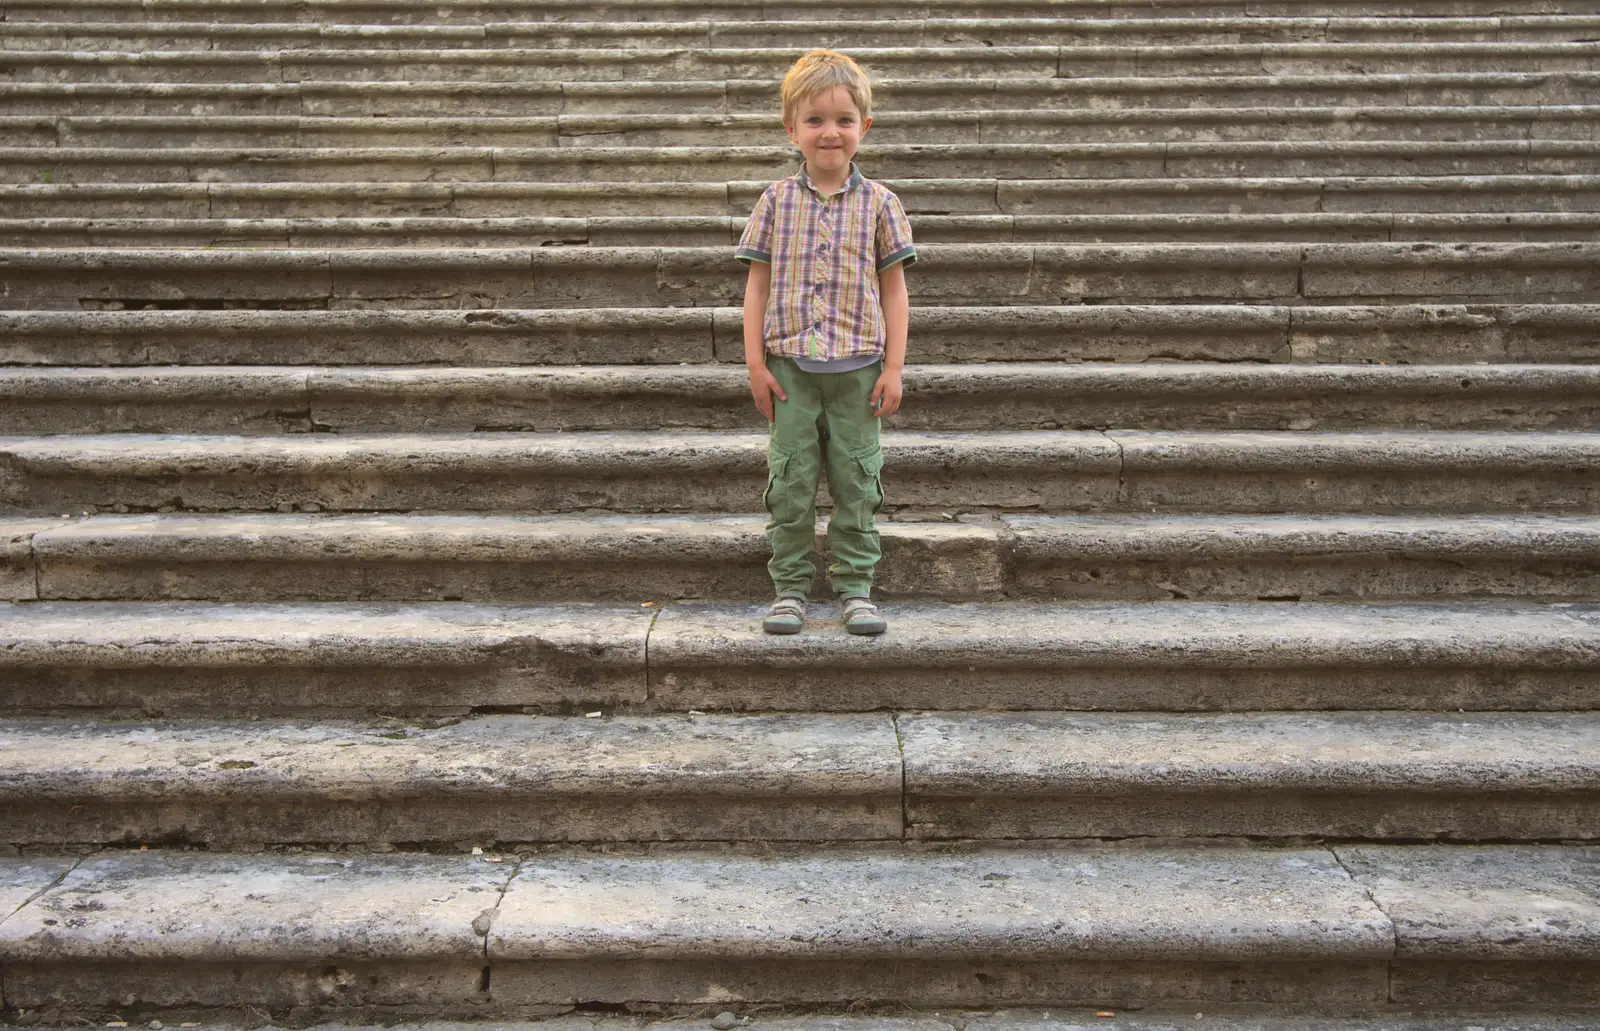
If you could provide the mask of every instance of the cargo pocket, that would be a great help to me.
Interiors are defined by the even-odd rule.
[[[869,513],[874,516],[881,512],[884,502],[884,494],[882,484],[882,474],[884,459],[880,445],[873,445],[870,450],[853,458],[859,467],[863,477],[863,501],[866,505]]]
[[[767,456],[769,474],[766,486],[762,493],[762,503],[765,510],[769,515],[780,522],[784,521],[774,507],[774,489],[777,488],[780,496],[784,493],[782,482],[791,461],[791,455],[769,444]]]

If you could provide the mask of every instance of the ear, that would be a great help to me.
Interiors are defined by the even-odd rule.
[[[784,122],[783,125],[784,130],[789,139],[792,143],[797,142],[795,138],[795,130],[792,122]]]
[[[865,116],[862,120],[861,125],[860,135],[864,137],[870,129],[873,123],[873,119],[869,116]]]

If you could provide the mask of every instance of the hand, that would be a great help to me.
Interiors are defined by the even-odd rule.
[[[884,370],[876,382],[870,396],[869,405],[875,417],[883,417],[895,414],[900,407],[902,398],[902,378],[900,373]]]
[[[787,401],[786,395],[776,379],[764,365],[749,368],[750,387],[755,406],[770,424],[774,421],[775,398],[779,401]]]

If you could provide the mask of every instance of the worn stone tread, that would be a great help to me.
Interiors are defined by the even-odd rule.
[[[742,299],[747,277],[726,247],[589,247],[455,248],[137,249],[0,249],[0,268],[8,282],[0,306],[27,308],[137,307],[158,303],[349,307],[471,307],[726,306]],[[918,264],[906,281],[912,303],[1002,305],[1226,301],[1310,304],[1431,303],[1589,303],[1600,290],[1600,244],[1588,241],[1531,243],[1316,243],[926,244],[918,247]]]
[[[10,147],[157,148],[249,146],[303,148],[462,145],[524,147],[703,146],[760,146],[781,138],[782,128],[776,114],[653,114],[468,117],[320,117],[297,115],[0,115],[0,144]],[[1357,115],[1342,107],[1149,108],[1109,111],[1011,109],[890,111],[875,116],[871,144],[917,144],[933,135],[952,144],[1008,144],[1053,143],[1067,137],[1079,143],[1172,141],[1329,140],[1374,141],[1593,140],[1600,105],[1363,107]]]
[[[5,29],[8,46],[47,49],[240,49],[361,44],[365,46],[618,46],[639,48],[783,46],[789,44],[847,47],[1106,43],[1383,42],[1573,41],[1589,38],[1600,25],[1593,15],[1350,18],[1294,17],[1020,18],[980,17],[871,18],[842,21],[775,20],[595,21],[493,21],[476,24],[355,25],[334,23],[163,21],[10,21]]]
[[[59,82],[11,81],[0,83],[0,109],[13,114],[199,114],[536,116],[633,113],[769,114],[778,81],[761,79],[589,82],[483,82],[435,80],[347,81],[309,79],[292,82]],[[1064,109],[1137,109],[1145,107],[1331,106],[1335,107],[1476,104],[1585,104],[1600,101],[1600,72],[1435,72],[1406,70],[1401,72],[1170,76],[1094,76],[990,79],[878,78],[874,84],[875,105],[886,111],[955,107],[982,111],[997,108]]]
[[[1073,603],[891,604],[885,610],[894,626],[879,640],[844,635],[835,612],[814,605],[806,634],[773,639],[758,628],[765,605],[499,606],[457,603],[235,604],[162,602],[39,602],[0,609],[0,707],[12,714],[90,709],[194,714],[380,712],[465,713],[476,706],[564,709],[859,711],[878,708],[1174,711],[1343,709],[1594,710],[1600,657],[1600,615],[1587,605],[1457,601],[1397,604],[1345,603]]]
[[[1398,604],[1225,604],[1194,602],[1181,607],[1095,604],[936,606],[894,605],[888,612],[895,625],[882,640],[864,645],[832,632],[836,619],[812,611],[818,632],[779,640],[760,634],[756,607],[677,605],[664,610],[651,633],[652,704],[663,707],[853,710],[867,705],[939,709],[1117,709],[1183,711],[1282,709],[1592,709],[1595,695],[1587,673],[1563,674],[1600,660],[1591,618],[1581,606],[1532,607],[1487,603]]]
[[[0,219],[0,247],[239,247],[252,249],[435,247],[606,246],[736,246],[746,221],[743,217],[695,216],[540,218],[518,217],[453,217],[200,219],[74,218]],[[1588,242],[1600,232],[1600,211],[1452,214],[1330,212],[1326,213],[1091,215],[909,215],[917,243],[1000,244],[1240,243],[1467,242]]]
[[[767,476],[765,433],[666,431],[653,433],[313,435],[264,437],[135,434],[0,438],[0,511],[43,516],[120,505],[148,509],[287,511],[314,505],[330,511],[417,510],[512,511],[753,511]],[[892,505],[1052,511],[1365,512],[1513,512],[1590,513],[1600,504],[1593,472],[1600,436],[1592,433],[1398,431],[1357,433],[1111,431],[896,432],[885,436],[884,453],[893,477]]]
[[[268,365],[446,365],[469,366],[743,363],[742,314],[737,308],[650,308],[446,310],[278,310],[0,311],[0,364],[21,366]],[[918,364],[1032,361],[1374,363],[1594,363],[1600,304],[1315,306],[1107,304],[1103,305],[911,307],[909,363]]]
[[[307,842],[790,840],[899,839],[902,835],[902,765],[892,720],[886,715],[572,717],[484,716],[437,725],[390,721],[89,723],[45,718],[0,721],[0,783],[11,800],[0,820],[0,840],[15,842],[183,842],[212,844]]]
[[[1600,175],[1466,175],[1458,176],[1315,177],[1086,180],[886,180],[919,225],[974,216],[1125,221],[1152,216],[1207,215],[1249,219],[1269,215],[1394,217],[1395,223],[1450,227],[1452,215],[1480,231],[1486,228],[1477,216],[1523,219],[1545,213],[1600,212]],[[119,183],[0,185],[0,217],[31,219],[137,219],[280,220],[286,225],[362,217],[375,227],[399,219],[513,219],[530,226],[558,218],[564,232],[581,225],[609,227],[613,220],[745,218],[767,182],[696,183]]]
[[[760,421],[748,399],[748,378],[742,368],[705,364],[680,366],[322,368],[289,366],[0,367],[0,434],[231,432],[263,433],[514,430],[547,431],[755,427]],[[1009,363],[911,366],[904,376],[905,405],[891,423],[903,429],[1130,428],[1324,429],[1328,428],[1587,429],[1599,415],[1600,365],[1390,365]]]
[[[0,526],[11,535],[17,599],[433,600],[517,601],[760,597],[769,587],[764,568],[768,550],[761,516],[195,516],[163,515],[19,521]],[[884,556],[876,581],[879,592],[896,599],[1015,597],[1098,599],[1474,596],[1581,599],[1600,591],[1600,528],[1591,517],[1015,517],[975,522],[881,522]]]
[[[258,149],[231,147],[0,147],[0,180],[9,185],[41,184],[229,182],[411,182],[431,180],[480,183],[536,180],[702,182],[706,167],[719,167],[728,178],[770,181],[793,172],[793,151],[785,146],[736,147],[265,147]],[[1013,179],[1181,179],[1223,177],[1481,175],[1595,174],[1600,168],[1600,140],[1509,139],[1453,141],[1369,140],[1274,140],[1077,143],[951,144],[935,148],[914,144],[879,144],[862,156],[863,171],[877,179],[992,177],[997,161],[1006,163]]]
[[[1556,840],[1591,837],[1600,811],[1600,717],[1593,713],[1451,715],[1382,713],[1205,715],[1028,713],[1011,715],[918,713],[896,718],[906,764],[907,833],[924,838],[1063,838],[1171,835],[1316,836],[1370,840]]]

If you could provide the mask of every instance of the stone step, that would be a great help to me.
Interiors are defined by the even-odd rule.
[[[449,249],[0,249],[6,288],[0,309],[240,308],[547,308],[724,306],[741,303],[747,275],[726,247],[582,247],[487,250]],[[1108,244],[930,244],[918,246],[919,262],[906,277],[912,304],[1022,305],[1231,302],[1309,304],[1589,303],[1600,299],[1600,243],[1554,243]]]
[[[770,592],[763,516],[227,515],[106,515],[76,521],[32,519],[0,524],[0,536],[9,541],[0,593],[6,600],[226,600],[231,601],[464,600],[489,602],[608,601],[760,597]],[[880,522],[884,555],[875,586],[890,599],[1253,600],[1512,596],[1548,600],[1593,598],[1600,587],[1600,524],[1592,517],[1500,516],[1134,516],[1008,516],[978,521]],[[826,540],[819,530],[817,553],[826,559]]]
[[[270,310],[0,311],[0,365],[42,366],[249,365],[446,365],[469,366],[743,363],[741,311],[725,308],[638,309],[282,311]],[[937,364],[1028,361],[1374,363],[1420,364],[1513,363],[1594,364],[1600,354],[1600,305],[1311,306],[1099,305],[911,308],[909,362]]]
[[[705,79],[769,79],[782,76],[804,47],[643,49],[526,47],[444,49],[290,48],[271,50],[179,50],[123,51],[0,49],[0,68],[8,69],[14,82],[290,82],[302,80],[383,81],[443,80],[493,82],[630,81]],[[910,75],[957,78],[1070,78],[1084,76],[1162,76],[1441,72],[1600,71],[1600,42],[1406,43],[1270,43],[1178,45],[859,47],[851,52],[870,74],[899,79]]]
[[[0,37],[11,50],[265,50],[334,47],[417,49],[460,47],[687,49],[794,47],[871,48],[899,47],[1085,45],[1200,45],[1287,42],[1361,43],[1589,41],[1600,35],[1600,15],[1537,15],[1405,18],[1246,17],[1040,18],[968,17],[890,18],[813,21],[798,20],[570,21],[494,21],[472,24],[365,25],[328,23],[165,21],[7,21]]]
[[[400,0],[65,0],[7,0],[6,21],[16,23],[43,21],[114,22],[180,21],[386,25],[483,24],[504,21],[546,21],[550,22],[728,20],[757,21],[787,19],[814,22],[897,19],[907,21],[941,18],[1039,18],[1089,20],[1113,18],[1361,18],[1460,17],[1518,19],[1533,16],[1600,16],[1600,5],[1591,0],[1385,0],[1049,0],[928,0],[910,5],[874,0],[834,0],[824,5],[751,4],[741,0]]]
[[[663,431],[553,434],[508,433],[278,436],[274,437],[124,435],[0,438],[0,511],[25,516],[109,510],[120,505],[135,511],[289,511],[742,512],[758,511],[767,473],[765,433]],[[891,513],[934,508],[947,511],[1306,513],[1509,513],[1590,514],[1600,511],[1595,465],[1600,456],[1600,433],[1394,431],[1369,433],[1085,431],[1032,430],[937,434],[895,430],[884,437]]]
[[[454,217],[183,219],[159,218],[0,218],[0,248],[236,248],[276,250],[307,248],[490,248],[538,246],[605,246],[735,247],[747,220],[728,216],[654,216],[571,218],[479,218]],[[1333,213],[1089,215],[910,215],[911,228],[918,244],[1107,243],[1257,243],[1490,242],[1521,243],[1588,242],[1600,237],[1600,211],[1445,214]]]
[[[318,219],[363,217],[374,220],[374,229],[394,218],[464,219],[515,218],[530,227],[544,223],[526,216],[533,209],[545,219],[563,219],[563,230],[610,228],[602,219],[746,217],[768,181],[685,183],[514,183],[95,183],[75,185],[0,185],[0,217],[14,219]],[[1251,217],[1273,214],[1309,216],[1391,214],[1408,225],[1424,216],[1493,214],[1515,220],[1533,213],[1600,212],[1600,175],[1461,175],[1457,176],[1373,177],[995,180],[991,179],[883,179],[921,226],[939,225],[940,217],[995,216],[1118,219],[1155,215],[1224,215],[1248,225]],[[1433,233],[1446,232],[1452,221],[1436,218],[1423,220]],[[1488,233],[1486,219],[1466,219],[1455,223]]]
[[[291,148],[152,148],[0,147],[0,183],[8,185],[210,183],[525,183],[529,181],[593,183],[705,183],[707,169],[716,168],[728,179],[771,182],[795,171],[794,151],[786,147],[451,147]],[[1226,178],[1511,175],[1594,175],[1600,172],[1600,140],[1328,141],[1323,140],[1050,144],[880,144],[861,154],[860,168],[874,179],[984,179],[992,182],[998,165],[1010,180],[1111,179],[1181,180]]]
[[[892,604],[890,634],[870,641],[843,633],[837,614],[815,605],[805,634],[779,639],[759,630],[766,603],[725,605],[641,601],[618,605],[513,606],[457,603],[231,604],[183,602],[41,602],[0,607],[0,709],[14,715],[87,711],[168,714],[468,713],[475,711],[865,711],[870,709],[1204,711],[1341,710],[1594,710],[1600,661],[1600,609],[1584,604],[1538,605],[1500,600],[1393,604],[1257,602]]]
[[[0,859],[11,914],[0,928],[9,1004],[23,1009],[112,1011],[235,1005],[243,982],[257,1006],[281,1009],[424,1007],[433,1016],[508,1013],[549,1005],[915,1002],[944,1007],[1042,1003],[1054,1006],[1258,1006],[1327,1012],[1415,1006],[1593,1005],[1597,962],[1593,940],[1596,848],[1576,846],[1113,847],[980,847],[942,853],[896,843],[769,850],[638,850],[628,856],[558,849],[519,855],[238,855],[152,851]]]
[[[778,841],[1069,839],[1138,837],[1451,841],[1593,839],[1600,810],[1600,714],[977,714],[924,713],[899,715],[485,716],[455,722],[349,721],[68,722],[59,718],[0,719],[0,780],[10,801],[0,819],[0,840],[21,845],[133,844],[148,841],[219,848],[289,843],[386,845],[691,840]]]
[[[625,82],[302,81],[288,82],[0,82],[0,112],[16,115],[227,115],[537,117],[568,115],[771,113],[774,109],[778,80],[734,80]],[[1522,106],[1600,103],[1600,72],[1467,72],[1366,74],[1273,75],[968,79],[880,79],[874,82],[874,109],[879,112],[947,109],[1128,110],[1155,108],[1451,106],[1461,104]]]
[[[64,148],[219,148],[249,146],[284,148],[448,147],[461,146],[532,147],[696,146],[760,147],[781,140],[784,132],[776,114],[663,114],[396,118],[280,116],[94,116],[0,115],[0,146]],[[1201,108],[1112,110],[940,110],[888,112],[874,120],[872,144],[916,144],[934,137],[952,144],[1107,143],[1349,140],[1354,141],[1593,140],[1600,117],[1600,105],[1342,108]]]
[[[321,433],[638,430],[669,428],[735,429],[760,427],[743,367],[704,364],[689,366],[331,368],[282,366],[0,368],[0,435],[79,433]],[[1600,365],[1428,365],[1418,366],[1009,363],[911,366],[904,376],[905,404],[891,425],[908,429],[1259,429],[1280,430],[1404,428],[1467,429],[1586,429],[1600,421]]]

